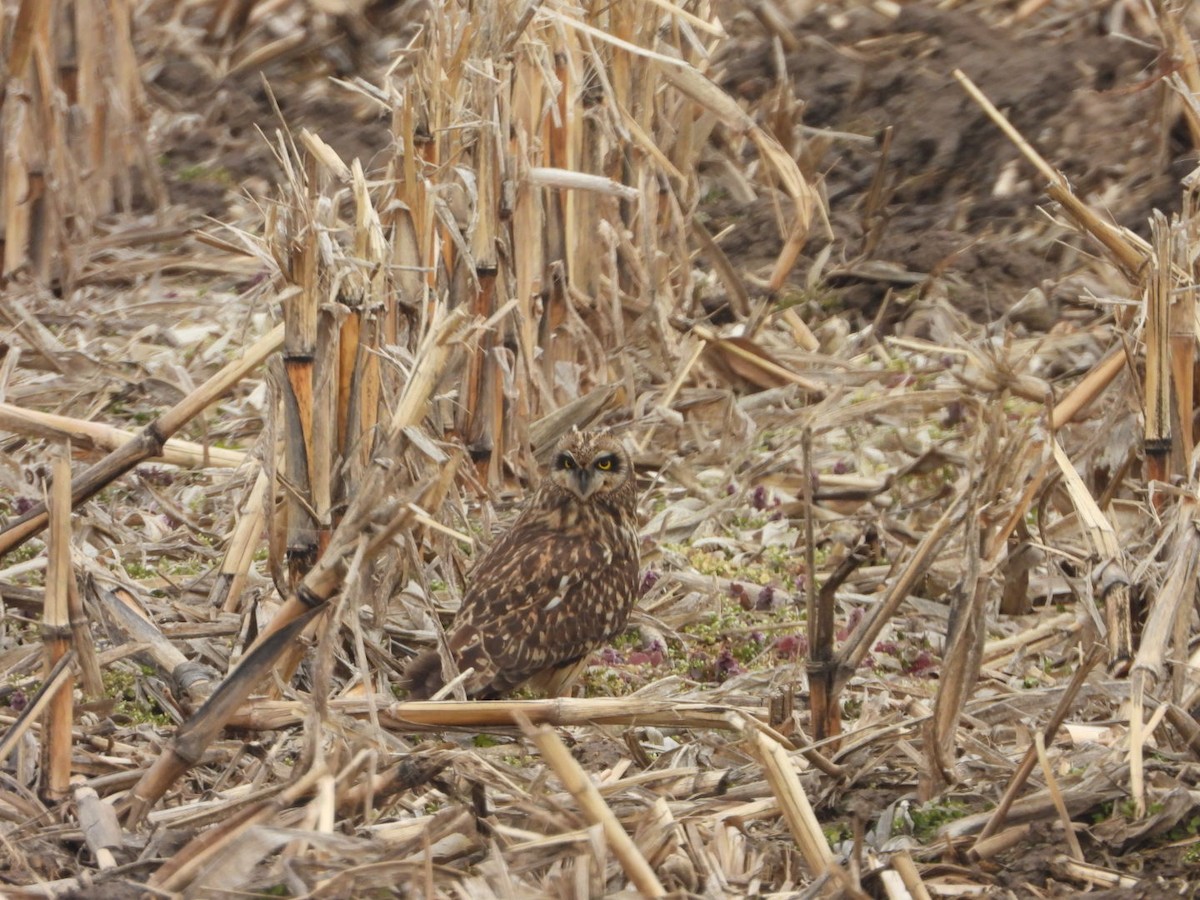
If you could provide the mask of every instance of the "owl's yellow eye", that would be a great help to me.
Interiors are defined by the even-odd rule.
[[[564,470],[571,470],[575,468],[575,462],[573,458],[565,453],[559,456],[557,463],[557,468]]]
[[[596,461],[595,466],[599,471],[610,471],[614,469],[614,458],[610,456],[606,456]]]

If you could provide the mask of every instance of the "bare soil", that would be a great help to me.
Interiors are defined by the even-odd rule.
[[[788,83],[802,103],[804,127],[872,139],[868,142],[809,132],[808,170],[821,176],[829,202],[835,258],[829,278],[839,305],[871,318],[894,283],[885,277],[863,278],[863,271],[901,272],[949,280],[956,306],[978,321],[997,320],[1034,286],[1062,301],[1076,299],[1068,281],[1080,262],[1058,236],[1043,229],[1036,212],[1046,185],[955,80],[952,73],[961,68],[1070,181],[1078,194],[1106,210],[1117,222],[1145,236],[1150,210],[1178,211],[1180,178],[1192,169],[1195,154],[1163,120],[1156,53],[1133,41],[1104,33],[1102,4],[1055,28],[1004,27],[987,21],[975,12],[909,2],[895,20],[865,8],[822,7],[795,26],[796,49],[785,54]],[[726,196],[704,208],[718,226],[739,223],[724,249],[749,268],[773,262],[782,246],[769,202],[739,204]],[[760,101],[778,80],[772,42],[751,28],[726,55],[721,85],[750,102]],[[1029,323],[1045,331],[1058,319],[1050,309]],[[808,272],[799,265],[791,278],[802,285]],[[809,260],[823,248],[817,237],[809,245]],[[888,129],[892,132],[886,155],[880,149]]]

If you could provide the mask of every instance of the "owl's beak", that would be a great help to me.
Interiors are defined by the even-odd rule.
[[[581,500],[587,500],[595,487],[592,477],[592,472],[587,468],[581,467],[575,470],[575,491]]]

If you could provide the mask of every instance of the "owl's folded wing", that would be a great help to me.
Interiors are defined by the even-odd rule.
[[[460,671],[473,666],[475,673],[468,681],[468,692],[480,696],[498,696],[545,670],[570,666],[624,627],[635,599],[639,573],[636,546],[629,542],[610,543],[548,534],[544,539],[517,549],[497,544],[477,567],[448,644]]]

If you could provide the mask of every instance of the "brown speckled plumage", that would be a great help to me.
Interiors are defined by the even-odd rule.
[[[509,530],[498,539],[473,568],[461,607],[447,633],[448,647],[457,670],[475,669],[463,684],[468,697],[482,699],[500,698],[529,681],[549,694],[559,693],[582,667],[591,651],[623,630],[636,598],[639,578],[635,480],[629,455],[617,440],[605,432],[574,432],[567,434],[556,447],[548,474]],[[428,698],[444,685],[442,662],[436,649],[416,656],[406,671],[412,699]]]

